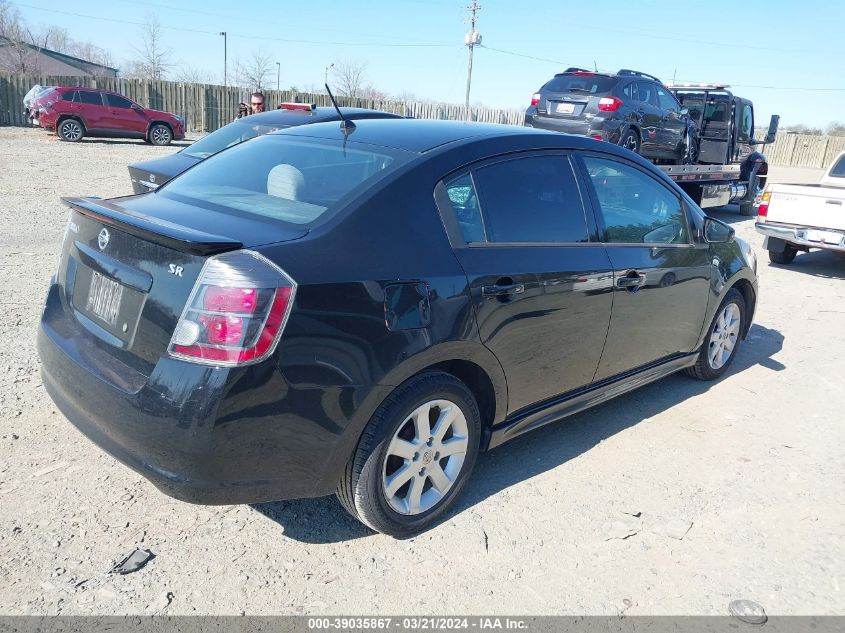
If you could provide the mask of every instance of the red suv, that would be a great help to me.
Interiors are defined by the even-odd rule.
[[[182,140],[185,134],[184,118],[173,114],[144,108],[122,95],[107,90],[70,87],[57,87],[38,101],[38,119],[41,127],[53,131],[63,140],[71,142],[79,141],[83,136],[142,138],[155,145],[169,145],[173,139]]]

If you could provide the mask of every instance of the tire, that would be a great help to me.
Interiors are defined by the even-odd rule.
[[[356,450],[345,471],[337,490],[337,495],[342,505],[357,519],[374,530],[398,538],[407,538],[430,527],[447,511],[459,494],[474,466],[479,449],[481,433],[480,413],[474,397],[467,387],[455,377],[443,372],[433,371],[420,374],[400,385],[375,412],[363,432]],[[445,450],[458,451],[448,456],[439,457],[439,452]],[[442,441],[437,439],[438,421],[445,425],[440,430]]]
[[[682,165],[694,165],[698,163],[700,148],[698,139],[693,136],[688,129],[686,133],[685,138],[683,154],[679,162]]]
[[[167,146],[173,141],[173,135],[171,130],[167,125],[161,124],[155,124],[150,127],[148,135],[149,142],[158,146]]]
[[[731,365],[741,344],[742,335],[745,330],[746,306],[742,294],[733,287],[726,295],[719,307],[708,329],[697,360],[695,365],[685,370],[688,375],[701,380],[714,380],[722,376]]]
[[[56,133],[61,140],[68,142],[79,142],[84,136],[85,131],[84,126],[79,120],[71,118],[66,118],[59,122],[56,129]]]
[[[753,202],[742,202],[739,207],[740,215],[748,217],[756,215],[755,207]]]
[[[639,154],[640,148],[640,139],[636,130],[630,127],[622,136],[619,142],[619,146]]]
[[[768,251],[770,262],[775,264],[784,265],[788,265],[792,263],[797,254],[797,249],[787,244],[782,252]]]

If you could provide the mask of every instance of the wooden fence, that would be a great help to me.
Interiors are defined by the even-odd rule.
[[[25,126],[29,124],[23,112],[22,99],[34,84],[89,87],[108,89],[125,95],[145,107],[167,111],[184,117],[189,132],[210,132],[232,121],[236,114],[239,101],[249,103],[249,92],[241,88],[203,84],[96,77],[25,76],[0,73],[0,125]],[[337,97],[339,105],[377,109],[416,118],[461,120],[465,118],[465,109],[460,105]],[[287,90],[263,90],[269,108],[283,102],[303,102],[326,106],[331,104],[327,95],[304,93]],[[501,110],[486,108],[472,108],[471,120],[483,122],[521,125],[525,113],[521,110]]]
[[[845,137],[795,134],[780,132],[774,144],[765,146],[762,150],[771,164],[776,165],[821,168],[827,167],[839,153],[845,151]]]

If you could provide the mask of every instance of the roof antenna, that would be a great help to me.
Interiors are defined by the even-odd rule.
[[[594,59],[594,68],[596,73],[598,73],[597,65]]]
[[[342,113],[327,83],[324,85],[333,105],[337,112],[341,120],[341,129],[346,136],[355,130],[356,126],[351,120],[347,120]]]

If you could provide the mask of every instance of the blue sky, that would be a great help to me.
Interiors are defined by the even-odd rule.
[[[845,79],[840,71],[845,60],[845,3],[811,0],[805,2],[708,0],[699,4],[662,0],[583,2],[519,2],[512,0],[481,0],[478,27],[484,46],[475,50],[471,101],[495,107],[525,107],[536,88],[570,64],[610,71],[629,67],[653,74],[670,83],[674,74],[678,80],[730,83],[737,94],[753,99],[759,125],[766,124],[771,113],[781,114],[783,123],[823,126],[832,121],[845,121]],[[229,60],[248,57],[259,48],[281,63],[281,87],[320,85],[326,64],[344,59],[367,63],[367,80],[387,93],[411,92],[421,97],[462,104],[466,79],[467,51],[463,43],[467,0],[181,0],[172,3],[161,0],[73,0],[11,0],[31,25],[64,25],[74,38],[91,41],[110,50],[118,67],[133,56],[131,44],[138,41],[138,24],[153,13],[159,16],[174,61],[202,69],[222,81],[223,43],[219,31],[228,31]]]

